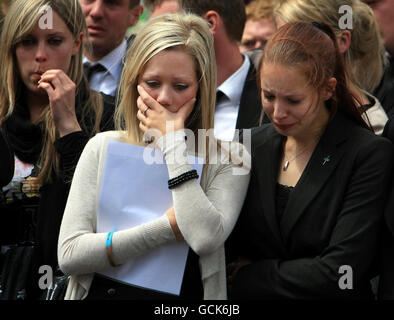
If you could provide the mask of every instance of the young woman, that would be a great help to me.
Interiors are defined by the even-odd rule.
[[[388,118],[383,108],[377,98],[372,95],[372,93],[379,83],[383,74],[384,56],[384,48],[378,25],[373,13],[369,6],[360,0],[328,0],[324,1],[314,0],[284,0],[275,8],[275,15],[278,28],[285,23],[297,21],[303,21],[310,22],[314,21],[326,23],[334,30],[340,51],[343,55],[345,63],[350,73],[349,76],[351,81],[349,84],[350,88],[359,102],[358,106],[363,118],[372,128],[376,134],[381,135]],[[353,23],[350,28],[349,22]],[[348,8],[352,9],[351,13]]]
[[[379,247],[378,240],[386,197],[390,184],[393,159],[393,146],[387,139],[376,136],[370,131],[357,110],[354,97],[350,93],[344,64],[333,32],[327,24],[295,22],[283,25],[267,43],[261,60],[260,81],[263,106],[272,123],[252,131],[252,168],[250,185],[240,217],[227,246],[231,263],[228,267],[232,298],[259,299],[293,298],[298,299],[364,299],[373,297],[369,280],[376,274],[375,263]]]
[[[72,176],[79,157],[89,138],[96,132],[113,128],[114,103],[106,99],[104,104],[101,95],[90,90],[86,81],[83,77],[82,58],[82,42],[86,29],[84,16],[77,0],[33,0],[29,1],[15,0],[11,6],[4,22],[1,38],[0,58],[2,62],[0,94],[0,164],[1,200],[0,233],[2,252],[7,256],[13,255],[14,244],[36,244],[33,257],[35,265],[31,275],[34,279],[39,277],[39,265],[50,265],[54,270],[57,265],[57,245],[58,234]],[[9,277],[2,277],[3,293],[13,290]],[[38,280],[30,280],[29,282],[38,290]],[[15,262],[15,270],[22,266]],[[18,288],[18,292],[27,288]]]
[[[187,147],[184,128],[194,132],[195,146],[205,142],[197,138],[199,129],[212,129],[215,102],[216,70],[212,36],[205,20],[193,15],[163,15],[152,20],[138,33],[129,52],[122,77],[120,89],[121,100],[118,111],[118,125],[121,131],[99,134],[87,144],[76,169],[60,231],[58,255],[61,269],[72,276],[65,299],[164,299],[174,298],[167,295],[106,280],[92,273],[124,263],[163,244],[178,241],[185,241],[190,247],[179,299],[226,299],[224,242],[234,226],[244,199],[249,179],[249,171],[245,170],[242,175],[236,175],[233,170],[239,167],[236,160],[247,152],[229,157],[229,153],[220,148],[217,153],[206,154],[213,164],[207,163],[203,171],[201,186],[193,174],[172,187],[173,206],[164,212],[161,217],[135,227],[114,232],[111,244],[106,246],[107,233],[96,233],[99,195],[107,146],[110,140],[134,144],[144,144],[144,135],[160,132],[162,136],[154,139],[165,157],[171,183],[190,174],[191,166],[183,152]],[[215,150],[218,144],[212,137],[206,145]],[[130,188],[144,188],[130,181]],[[165,125],[172,120],[172,126]],[[194,138],[187,136],[189,142]],[[105,248],[111,248],[112,254]]]

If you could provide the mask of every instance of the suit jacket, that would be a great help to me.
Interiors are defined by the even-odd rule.
[[[262,110],[260,95],[257,87],[256,74],[256,70],[252,62],[251,64],[245,82],[241,97],[239,109],[238,116],[236,124],[236,129],[252,128],[258,126]]]
[[[232,285],[231,298],[261,299],[270,298],[300,298],[305,299],[328,298],[367,298],[372,296],[369,281],[374,275],[379,232],[383,214],[383,208],[391,176],[393,157],[393,146],[387,139],[375,136],[372,132],[362,128],[340,113],[337,113],[327,127],[312,155],[296,186],[291,193],[281,221],[277,219],[275,204],[277,178],[284,139],[270,123],[252,131],[252,172],[247,196],[237,224],[227,243],[228,257],[230,261],[238,256],[244,256],[252,262],[238,270]],[[340,288],[341,279],[353,288],[344,290]],[[341,266],[351,266],[351,270],[346,267],[344,273],[340,273]],[[348,282],[341,276],[352,277]]]
[[[385,110],[389,118],[394,117],[394,59],[390,58],[388,63],[385,67],[384,73],[382,77],[381,81],[379,85],[375,90],[373,94],[378,99]]]
[[[379,273],[380,275],[378,289],[378,299],[387,299],[394,300],[394,224],[394,179],[392,179],[392,184],[388,198],[385,211],[385,217],[384,224],[381,231],[381,237]],[[394,119],[392,116],[386,124],[382,136],[388,138],[394,144]]]

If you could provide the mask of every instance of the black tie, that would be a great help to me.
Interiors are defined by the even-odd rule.
[[[99,63],[93,65],[89,63],[85,63],[83,67],[84,69],[84,73],[87,78],[87,79],[89,82],[91,77],[94,73],[101,72],[106,72],[107,70],[104,66]]]

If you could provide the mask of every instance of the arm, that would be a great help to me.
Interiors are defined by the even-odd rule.
[[[235,164],[230,163],[229,158],[225,151],[221,150],[217,160],[227,164],[208,165],[205,181],[206,187],[205,192],[196,179],[190,180],[172,189],[173,200],[176,222],[182,235],[187,243],[197,254],[202,255],[212,253],[222,246],[232,230],[239,215],[246,193],[250,175],[248,169],[241,175],[234,174]],[[158,140],[158,144],[165,156],[170,179],[192,169],[183,150],[186,150],[185,134],[182,130],[169,133]],[[241,148],[241,152],[247,153],[245,149]]]
[[[88,141],[76,168],[62,222],[59,236],[58,249],[59,266],[65,274],[84,274],[106,269],[110,267],[107,257],[105,247],[106,233],[95,233],[96,229],[98,194],[98,184],[100,153],[104,140],[100,134]],[[174,236],[167,217],[163,216],[150,222],[142,224],[132,228],[114,233],[112,242],[114,263],[121,264],[134,257],[160,245],[175,240]]]
[[[5,186],[12,180],[14,173],[14,154],[7,142],[6,139],[3,134],[2,130],[0,130],[0,188]]]
[[[86,144],[89,140],[91,136],[91,132],[85,132],[81,130],[77,130],[61,137],[55,141],[54,145],[60,159],[60,167],[64,182],[71,182],[77,164],[80,156]],[[100,130],[101,132],[115,129],[114,128],[114,122],[113,118],[115,106],[115,102],[113,97],[102,94],[101,95],[104,105],[100,125]]]
[[[334,226],[328,246],[322,250],[320,255],[313,257],[307,257],[291,260],[267,259],[256,261],[239,269],[233,283],[234,298],[242,298],[242,294],[262,298],[304,298],[311,299],[327,297],[356,297],[360,291],[360,286],[367,278],[376,257],[378,246],[378,240],[382,219],[384,202],[391,177],[393,154],[392,145],[387,141],[382,139],[373,141],[360,150],[353,167],[353,172],[344,195],[342,208],[338,213],[336,225]],[[353,270],[353,290],[340,290],[339,285],[339,280],[341,276],[338,269],[343,265],[350,265]]]

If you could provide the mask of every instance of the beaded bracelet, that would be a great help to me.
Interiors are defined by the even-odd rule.
[[[198,175],[196,170],[191,170],[189,171],[184,173],[176,177],[169,180],[168,181],[168,188],[171,189],[180,184],[189,180],[194,179],[198,179],[199,176]]]

